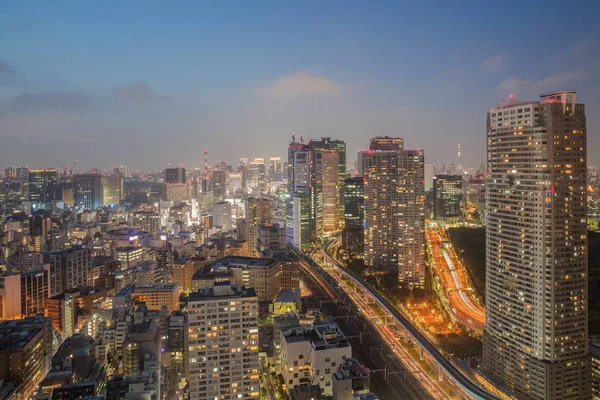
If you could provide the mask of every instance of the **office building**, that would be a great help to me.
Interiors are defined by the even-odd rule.
[[[270,157],[269,160],[269,177],[271,182],[282,182],[283,180],[283,173],[282,162],[281,157]]]
[[[116,175],[106,175],[102,177],[103,183],[103,201],[104,205],[118,205],[120,201],[124,199],[124,192],[123,179],[120,175],[114,174]]]
[[[270,200],[267,198],[261,198],[251,197],[247,199],[246,212],[246,219],[247,223],[246,227],[247,231],[246,239],[248,242],[248,249],[251,254],[254,254],[256,250],[259,227],[259,225],[270,223],[271,217],[271,209]]]
[[[400,282],[418,286],[423,285],[425,272],[424,203],[424,152],[420,150],[404,150],[403,138],[376,137],[371,139],[369,151],[362,152],[364,181],[364,212],[365,218],[364,257],[366,266],[378,270],[397,270]]]
[[[21,301],[21,295],[20,274],[14,274],[7,273],[0,275],[0,321],[9,320],[16,320],[22,318]]]
[[[345,212],[344,225],[342,237],[342,246],[350,253],[362,258],[364,247],[364,181],[362,176],[359,177],[349,178],[344,181],[344,190]]]
[[[181,183],[165,183],[165,200],[170,201],[177,203],[178,202],[188,202],[190,198],[190,186],[185,182]]]
[[[171,312],[179,309],[179,298],[182,292],[181,286],[177,283],[159,283],[147,286],[139,286],[135,288],[133,295],[134,303],[137,304],[144,303],[148,310],[160,310],[164,305]]]
[[[542,95],[538,101],[519,101],[512,98],[501,103],[487,114],[486,237],[486,326],[483,357],[485,369],[492,378],[500,381],[521,399],[591,399],[591,376],[588,355],[587,294],[587,273],[588,267],[586,209],[586,119],[584,105],[577,103],[574,90]]]
[[[91,250],[86,248],[73,248],[65,251],[44,253],[43,258],[45,264],[49,264],[49,296],[53,296],[63,293],[66,289],[73,288],[80,286],[92,286],[93,282],[93,277],[91,257]]]
[[[220,200],[224,199],[227,194],[227,176],[228,174],[226,170],[214,170],[212,173],[212,184],[213,196]]]
[[[51,169],[33,169],[29,171],[29,201],[38,204],[47,204],[55,201],[57,177],[57,170],[53,168]]]
[[[186,172],[185,168],[179,167],[174,168],[166,168],[164,171],[164,182],[170,184],[186,183]]]
[[[311,214],[311,203],[309,194],[305,193],[292,193],[286,195],[286,243],[291,246],[297,249],[306,249],[312,243]]]
[[[160,231],[161,227],[161,218],[160,213],[153,211],[135,211],[133,214],[132,223],[132,227],[139,229],[143,231],[151,233],[152,235],[156,235]]]
[[[258,400],[260,396],[258,319],[258,300],[254,290],[222,281],[209,288],[190,294],[188,301],[188,321],[189,327],[186,334],[189,351],[187,362],[189,373],[189,400],[210,400],[223,398],[236,399],[251,399]]]
[[[459,175],[436,175],[433,180],[433,199],[434,219],[443,221],[458,220],[462,218],[463,186],[463,178]]]
[[[28,399],[42,380],[50,367],[50,359],[54,353],[52,327],[49,319],[37,316],[18,320],[0,322],[0,380],[13,383],[16,389],[11,394],[9,398],[14,399]]]
[[[267,179],[266,172],[266,167],[264,158],[256,158],[249,163],[246,168],[247,174],[246,185],[248,189],[253,189],[259,193],[260,193],[266,190]]]
[[[227,269],[232,273],[233,283],[255,289],[258,301],[265,302],[271,302],[274,300],[281,289],[281,273],[282,263],[278,259],[256,258],[250,257],[228,256],[220,259],[211,265],[214,269]]]
[[[213,225],[220,228],[222,232],[229,232],[232,228],[232,212],[231,203],[225,201],[221,201],[223,202],[215,203],[212,208]]]
[[[74,205],[80,208],[92,210],[104,206],[104,192],[102,175],[98,174],[77,174],[73,176]]]

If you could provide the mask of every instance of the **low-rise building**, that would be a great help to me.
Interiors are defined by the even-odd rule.
[[[145,304],[148,310],[160,310],[163,306],[167,307],[169,312],[179,309],[179,298],[182,292],[181,287],[178,283],[160,283],[152,285],[136,287],[133,293],[134,301],[137,304]]]

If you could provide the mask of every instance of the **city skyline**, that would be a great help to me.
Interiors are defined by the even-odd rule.
[[[580,98],[591,110],[599,106],[598,46],[597,5],[591,4],[584,14],[579,6],[565,11],[532,3],[521,5],[517,16],[508,9],[492,10],[486,4],[458,10],[441,4],[435,16],[418,4],[405,7],[389,4],[374,8],[354,3],[342,9],[334,5],[320,6],[317,13],[313,4],[233,7],[215,5],[199,10],[196,4],[174,9],[164,5],[146,4],[142,18],[133,4],[104,8],[72,3],[69,7],[7,5],[0,24],[13,35],[1,35],[0,44],[7,49],[0,58],[0,136],[11,144],[0,149],[3,166],[24,164],[37,168],[56,165],[56,160],[81,159],[78,169],[126,164],[137,170],[182,163],[188,168],[202,167],[202,150],[209,149],[211,160],[236,161],[239,157],[281,155],[292,131],[313,138],[328,136],[347,141],[350,166],[368,136],[400,136],[427,152],[426,163],[455,163],[456,152],[446,152],[461,143],[463,163],[477,167],[485,155],[485,137],[479,116],[488,104],[497,104],[512,94],[517,98],[533,98],[548,90],[577,89]],[[547,44],[542,35],[523,41],[532,32],[543,32],[546,25],[559,22],[569,27],[569,33]],[[597,115],[589,113],[590,148],[600,146]],[[26,153],[14,150],[32,142],[39,144]],[[600,165],[600,156],[590,153],[590,165]],[[11,37],[21,37],[20,46],[11,46]],[[172,140],[188,145],[171,148]]]

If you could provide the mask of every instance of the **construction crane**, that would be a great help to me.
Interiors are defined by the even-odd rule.
[[[59,161],[58,162],[62,169],[61,176],[62,174],[63,179],[68,180],[66,179],[72,178],[73,174],[73,169],[77,164],[79,160],[75,160],[75,162],[69,167],[68,168],[66,167]]]

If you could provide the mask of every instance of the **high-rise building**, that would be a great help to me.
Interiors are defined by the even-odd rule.
[[[102,174],[77,174],[73,176],[73,182],[74,202],[75,206],[85,209],[95,209],[103,206],[104,202],[103,198],[104,194]]]
[[[116,174],[114,175],[106,175],[102,177],[103,183],[103,203],[106,205],[117,205],[124,197],[124,193],[123,180],[121,175]]]
[[[247,227],[248,231],[247,237],[248,243],[248,249],[251,254],[255,254],[258,235],[259,225],[270,223],[271,217],[271,209],[270,200],[267,198],[261,198],[251,197],[247,199],[246,216],[246,220],[248,223]]]
[[[329,137],[321,137],[321,140],[313,140],[309,141],[310,148],[314,151],[318,151],[333,152],[338,154],[338,171],[339,169],[338,178],[339,182],[337,186],[339,193],[338,199],[339,201],[339,211],[340,215],[339,220],[344,219],[344,208],[343,185],[347,176],[346,167],[347,169],[346,158],[346,143],[343,141]]]
[[[315,159],[318,160],[320,155],[320,162],[317,163],[316,170],[316,181],[320,184],[322,192],[321,200],[322,202],[322,229],[323,233],[335,231],[339,229],[341,224],[340,213],[340,200],[339,159],[339,153],[331,152],[320,152]]]
[[[312,238],[311,219],[311,202],[308,193],[296,193],[286,194],[286,214],[285,218],[286,234],[286,243],[291,246],[298,249],[304,249],[310,246]]]
[[[588,357],[587,328],[587,273],[588,265],[586,211],[586,119],[584,105],[576,103],[576,94],[573,90],[542,95],[538,101],[516,101],[512,97],[487,114],[486,239],[486,330],[484,334],[484,367],[493,378],[500,380],[521,399],[591,399],[591,375]]]
[[[167,183],[185,183],[186,181],[186,172],[185,168],[179,167],[175,167],[177,168],[166,168],[164,171],[164,182]]]
[[[433,204],[434,218],[438,220],[460,219],[462,215],[463,187],[463,178],[459,175],[436,175],[433,180],[434,184]]]
[[[265,190],[267,181],[266,176],[266,169],[265,162],[264,158],[256,158],[251,161],[249,165],[247,165],[247,187],[250,189],[255,189],[260,192]]]
[[[363,256],[364,246],[364,181],[362,176],[361,177],[347,178],[344,182],[345,219],[342,240],[343,248],[349,252],[359,256]]]
[[[281,157],[270,157],[269,160],[269,175],[270,181],[281,182],[283,179],[283,173]]]
[[[228,175],[226,170],[214,170],[212,173],[212,182],[213,196],[221,201],[227,194],[227,175]]]
[[[43,253],[43,262],[49,264],[49,273],[50,277],[49,282],[49,296],[54,296],[61,293],[70,288],[75,288],[79,286],[91,286],[93,277],[91,257],[91,250],[86,248],[74,248],[69,250],[58,252]]]
[[[50,203],[55,201],[57,177],[57,170],[53,168],[51,169],[33,169],[29,171],[29,200],[32,202],[42,204]]]
[[[220,227],[222,232],[227,232],[232,229],[232,212],[231,203],[225,201],[221,201],[223,202],[215,203],[212,208],[213,226]]]
[[[260,399],[259,363],[258,352],[259,347],[258,328],[258,302],[255,290],[226,282],[215,282],[213,287],[191,293],[188,300],[188,328],[186,333],[189,352],[187,359],[189,374],[189,400],[212,400],[216,398],[247,399]]]
[[[421,286],[424,282],[425,249],[424,226],[424,152],[420,150],[404,150],[402,138],[377,137],[371,138],[370,149],[363,152],[363,166],[365,199],[364,203],[365,225],[365,238],[364,247],[365,264],[371,268],[383,270],[397,270],[400,282]]]

